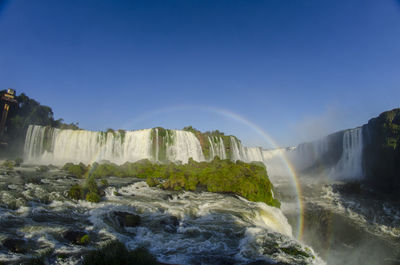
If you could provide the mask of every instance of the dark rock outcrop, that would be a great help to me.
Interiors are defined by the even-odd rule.
[[[117,212],[113,212],[113,214],[115,217],[118,223],[121,227],[133,227],[140,226],[141,222],[141,216],[126,212],[122,212],[116,211]]]
[[[382,113],[377,117],[369,120],[368,124],[363,126],[363,137],[364,141],[363,158],[363,168],[366,183],[373,188],[383,192],[393,194],[396,192],[400,191],[400,109],[395,109]]]
[[[2,243],[4,247],[11,251],[15,253],[24,253],[28,250],[27,249],[26,241],[22,239],[6,238]]]
[[[87,233],[86,233],[82,231],[72,231],[70,230],[63,233],[63,238],[74,244],[79,245],[86,245],[88,242],[88,238],[89,240]]]

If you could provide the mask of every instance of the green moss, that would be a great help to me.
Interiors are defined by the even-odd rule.
[[[101,184],[104,188],[105,187],[109,186],[109,184],[107,180],[108,179],[103,178],[102,180],[101,178]]]
[[[280,248],[282,251],[290,255],[295,256],[302,256],[308,258],[312,256],[308,253],[302,250],[298,249],[294,247],[288,247],[286,248]]]
[[[81,237],[80,240],[80,244],[82,245],[86,245],[90,243],[90,237],[89,235],[85,235]]]
[[[72,199],[78,200],[83,198],[83,192],[81,186],[76,184],[77,185],[73,185],[68,192],[68,196]]]
[[[61,168],[64,170],[68,172],[68,173],[77,177],[83,177],[88,171],[88,167],[86,167],[83,163],[77,164],[76,165],[72,163],[67,163]]]
[[[132,163],[126,163],[120,166],[113,164],[96,164],[89,170],[91,175],[87,180],[85,188],[90,192],[98,194],[98,189],[95,178],[110,176],[125,177],[134,177],[146,179],[149,186],[154,187],[160,184],[159,179],[165,179],[161,186],[163,188],[177,191],[184,190],[196,191],[200,188],[204,188],[211,192],[232,193],[239,195],[251,201],[259,201],[264,202],[271,206],[280,207],[280,203],[273,196],[273,186],[269,179],[264,165],[256,163],[233,162],[229,160],[222,160],[217,157],[209,162],[197,162],[190,158],[188,164],[179,165],[175,164],[154,164],[147,160],[143,160]]]
[[[10,170],[12,170],[14,167],[14,161],[8,160],[7,160],[3,162],[2,166]]]
[[[49,167],[44,165],[40,165],[36,170],[38,172],[48,172],[49,171]]]
[[[99,194],[94,192],[89,192],[86,196],[86,200],[89,202],[97,203],[100,202],[101,198]]]

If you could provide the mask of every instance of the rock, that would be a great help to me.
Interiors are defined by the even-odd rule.
[[[3,246],[13,252],[18,253],[24,253],[27,251],[26,242],[26,241],[22,239],[18,239],[8,238],[2,242]]]
[[[99,188],[98,193],[100,196],[101,197],[105,197],[106,195],[105,191],[103,190],[105,189],[100,189]]]
[[[169,194],[162,197],[164,198],[162,199],[167,200],[172,200],[173,198],[173,196]]]
[[[177,228],[179,225],[179,219],[177,217],[173,216],[169,216],[169,217],[160,221],[160,225],[163,225],[164,227],[164,231],[171,233],[175,233],[177,232]]]
[[[113,213],[115,217],[121,227],[133,227],[140,226],[141,222],[141,216],[126,212],[121,212],[117,211]]]
[[[85,232],[79,231],[69,231],[71,230],[64,232],[63,235],[64,239],[68,240],[69,241],[74,244],[79,245],[83,245],[87,244],[87,240],[88,236]],[[82,240],[82,238],[85,238],[85,240]]]

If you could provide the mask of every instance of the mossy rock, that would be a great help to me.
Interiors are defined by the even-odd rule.
[[[88,234],[82,231],[73,231],[69,230],[63,233],[63,238],[67,240],[73,244],[78,245],[85,245],[89,243],[90,242],[90,238]]]
[[[121,227],[135,227],[140,226],[141,222],[141,217],[138,215],[132,214],[132,213],[116,211],[116,212],[113,213],[117,221]]]

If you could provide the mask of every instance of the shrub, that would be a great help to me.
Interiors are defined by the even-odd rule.
[[[22,158],[19,158],[15,159],[14,163],[15,161],[15,166],[19,166],[23,163],[23,159]]]
[[[40,172],[48,172],[49,171],[49,167],[44,165],[40,165],[38,169],[35,171]]]
[[[89,192],[86,196],[86,200],[89,202],[97,203],[100,202],[101,198],[99,194],[94,192]]]
[[[12,170],[14,167],[14,162],[10,160],[7,160],[3,162],[2,166],[8,168],[6,169]]]
[[[99,193],[95,178],[108,176],[133,177],[144,178],[150,187],[158,186],[160,183],[159,179],[165,179],[161,186],[163,188],[177,191],[184,190],[195,191],[200,188],[208,190],[209,192],[232,193],[243,197],[251,201],[259,201],[275,207],[280,207],[280,203],[274,198],[272,190],[273,186],[269,179],[265,166],[259,163],[245,163],[241,161],[233,162],[227,159],[225,160],[216,157],[211,162],[197,162],[190,158],[188,164],[153,164],[147,159],[131,163],[126,163],[120,166],[111,163],[103,164],[94,164],[90,169],[90,176],[87,180],[85,188],[91,193]],[[102,186],[106,182],[102,180]]]
[[[82,189],[80,185],[76,184],[77,185],[73,185],[68,192],[68,196],[72,199],[78,200],[83,198],[83,193]]]
[[[66,163],[63,167],[62,169],[68,172],[68,173],[77,177],[81,177],[85,175],[87,173],[88,169],[83,163],[77,164],[76,165],[72,163]]]
[[[101,178],[101,184],[104,188],[105,187],[109,186],[109,184],[107,180],[108,179],[103,178],[102,180]]]

